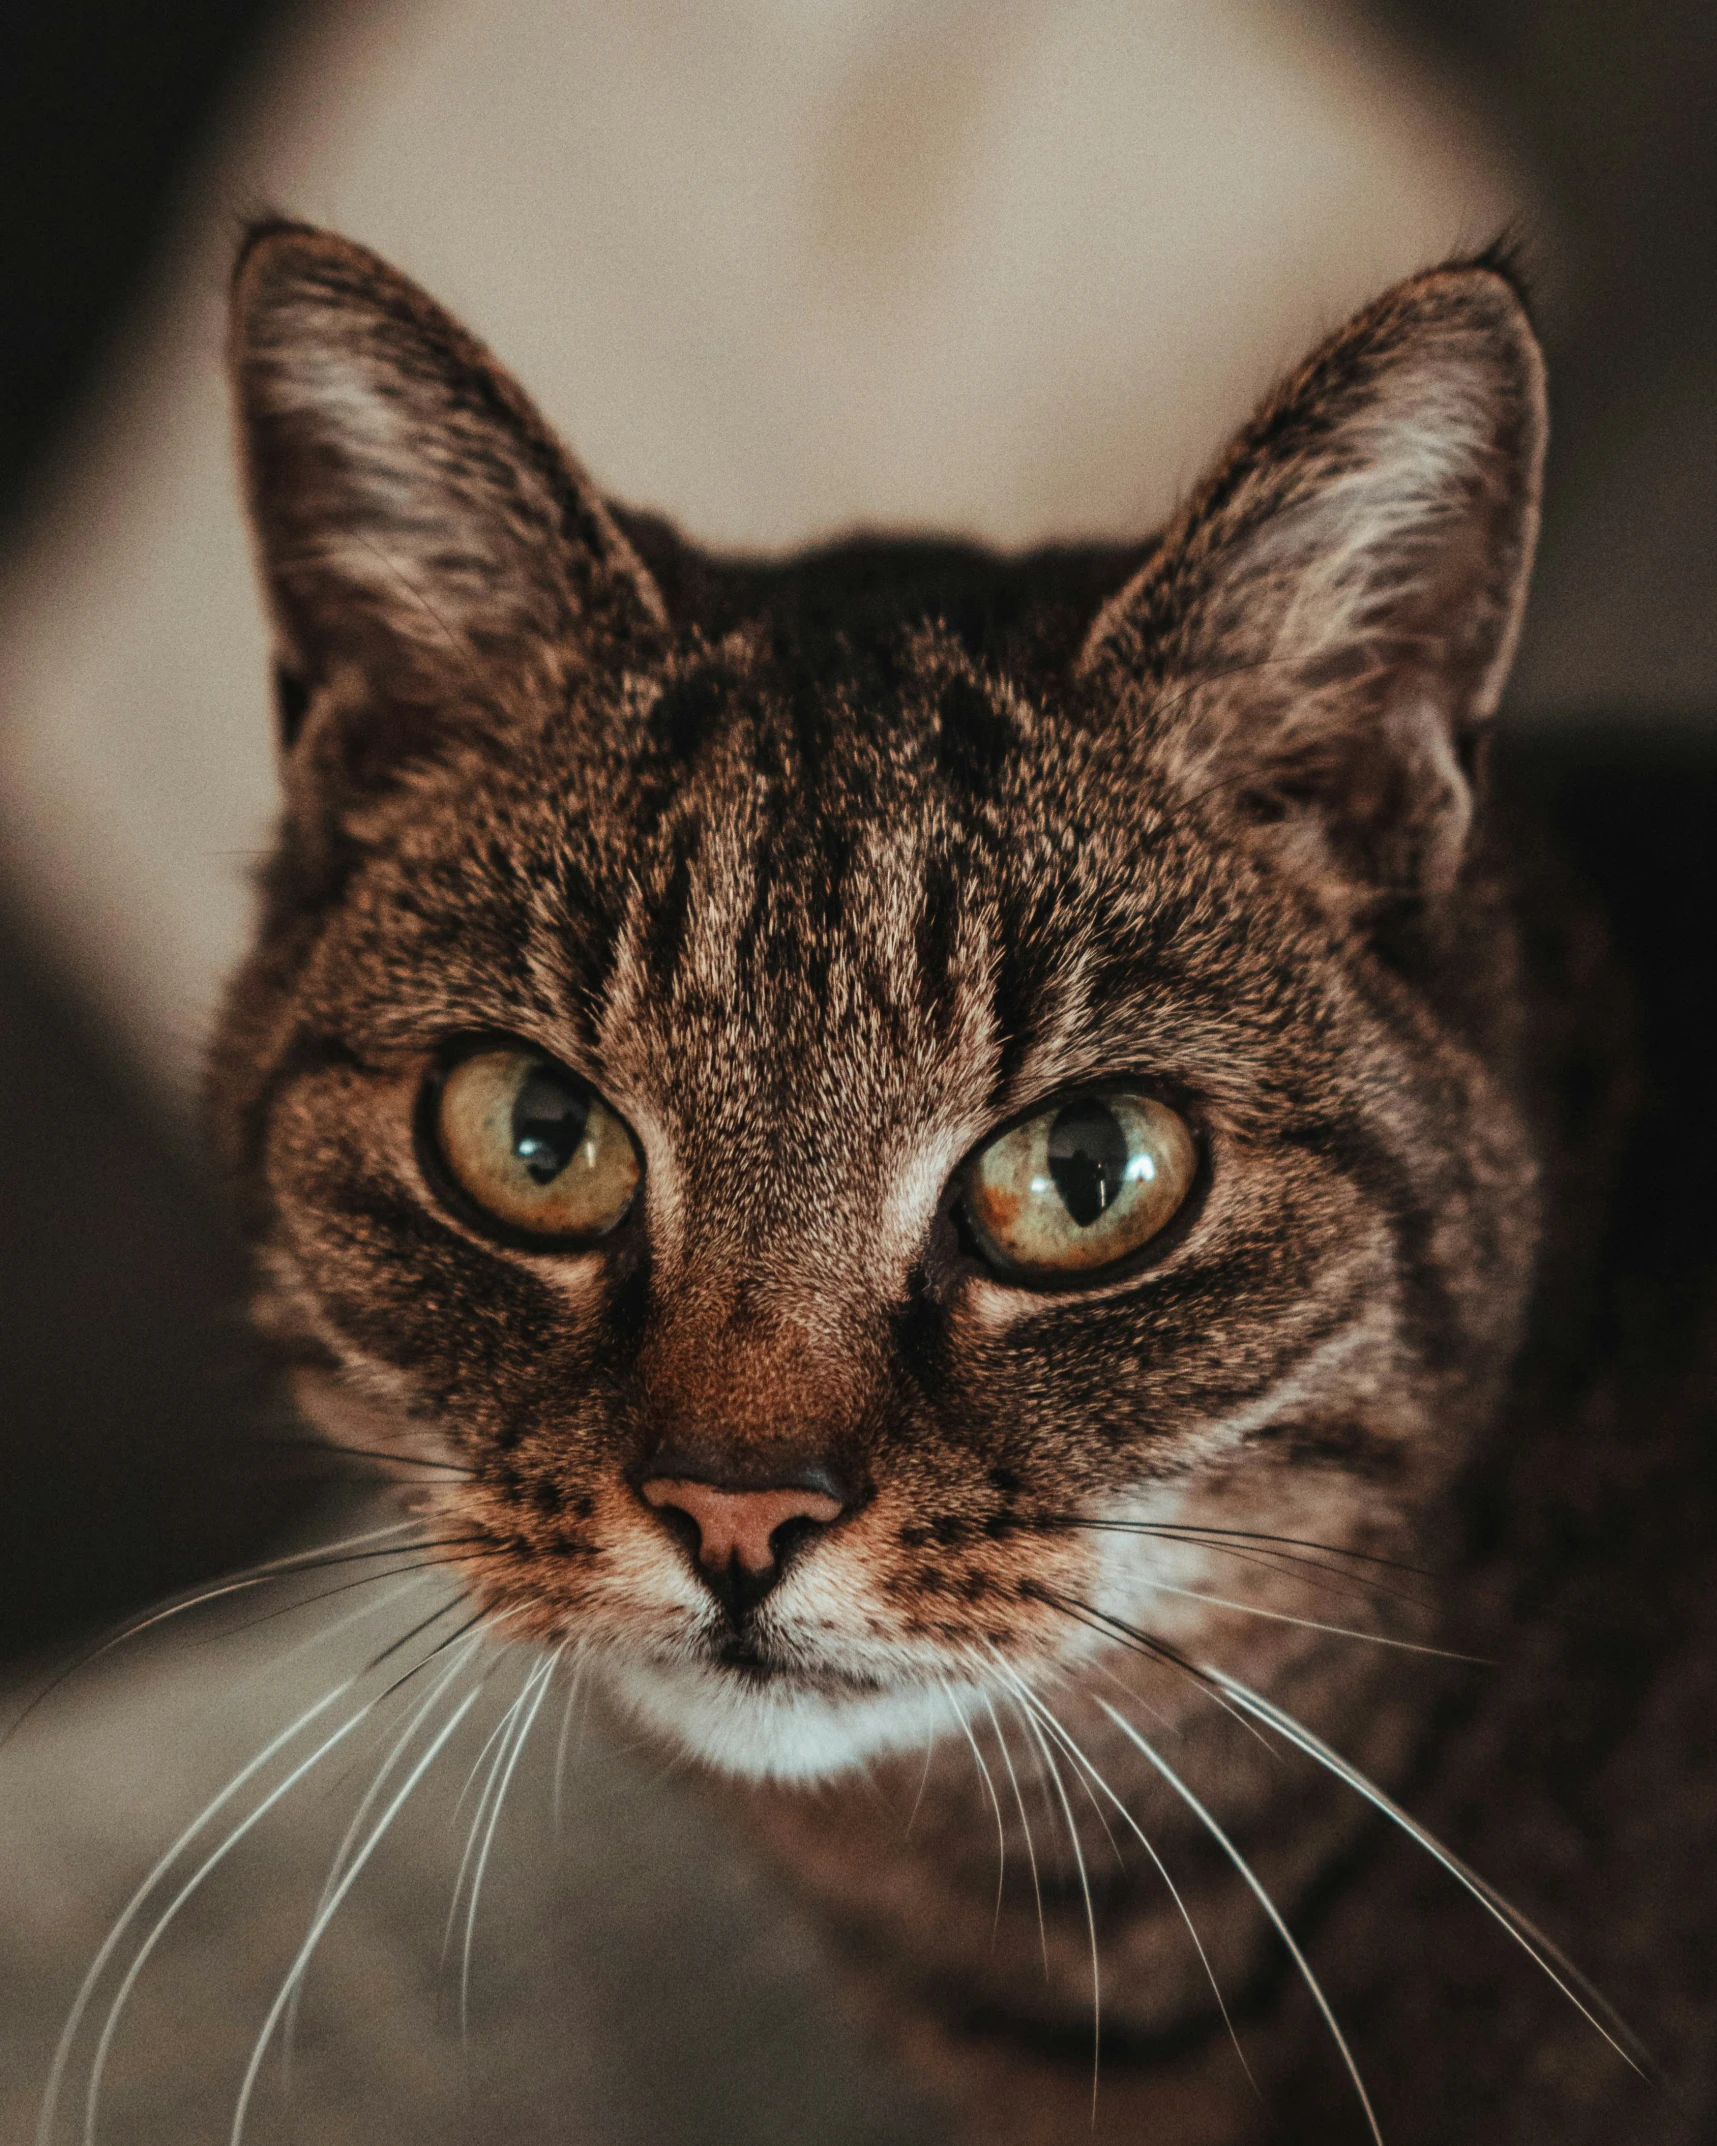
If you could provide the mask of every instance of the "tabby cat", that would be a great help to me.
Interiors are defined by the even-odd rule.
[[[1680,1586],[1623,1505],[1608,1455],[1658,1450],[1581,1352],[1597,1317],[1587,1254],[1628,1110],[1627,1013],[1597,926],[1490,778],[1491,737],[1534,549],[1546,424],[1541,355],[1508,263],[1486,255],[1409,279],[1333,335],[1273,393],[1157,537],[1004,559],[963,544],[858,538],[781,563],[719,559],[598,492],[491,356],[406,279],[357,244],[276,221],[250,231],[236,273],[231,351],[249,499],[276,632],[285,816],[255,951],[233,988],[211,1059],[210,1114],[304,1410],[336,1442],[399,1456],[425,1536],[458,1561],[473,1616],[585,1664],[655,1739],[707,1763],[823,1914],[856,1996],[973,2140],[1636,2140],[1699,2137],[1702,1816],[1670,1825],[1647,1793],[1652,1746],[1587,1733],[1606,1597]],[[1603,1668],[1643,1708],[1651,1656],[1637,1651]],[[1673,2058],[1666,2087],[1610,1999]]]

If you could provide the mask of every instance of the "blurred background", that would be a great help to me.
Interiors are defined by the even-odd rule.
[[[0,93],[0,1506],[0,1654],[21,1676],[103,1620],[260,1551],[311,1512],[319,1487],[246,1460],[279,1416],[242,1329],[243,1270],[196,1164],[194,1089],[199,1037],[248,924],[247,875],[273,810],[263,631],[233,493],[220,365],[222,284],[238,219],[265,204],[337,226],[397,259],[493,344],[604,483],[718,545],[773,549],[853,525],[949,528],[1003,544],[1149,528],[1278,369],[1386,281],[1510,227],[1536,284],[1552,365],[1555,430],[1542,567],[1511,703],[1520,730],[1697,740],[1717,709],[1717,14],[1696,0],[911,0],[240,0],[67,0],[7,9]]]
[[[1553,363],[1555,436],[1543,563],[1512,699],[1518,721],[1717,707],[1717,24],[1699,0],[1616,7],[1498,0],[558,0],[348,0],[336,9],[253,0],[73,0],[9,13],[0,120],[0,1090],[10,1137],[0,1146],[0,1648],[15,1655],[235,1556],[279,1523],[297,1492],[229,1465],[235,1422],[255,1418],[258,1382],[241,1344],[233,1255],[197,1179],[188,1105],[212,999],[247,930],[246,874],[273,806],[262,629],[232,489],[219,358],[225,264],[239,218],[266,203],[336,225],[387,252],[478,327],[608,485],[720,545],[780,547],[853,524],[948,527],[1003,543],[1150,527],[1277,369],[1389,278],[1511,227],[1536,281]]]

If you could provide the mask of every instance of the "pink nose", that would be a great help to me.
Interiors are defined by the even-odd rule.
[[[771,1537],[787,1520],[802,1519],[825,1525],[839,1518],[843,1508],[836,1498],[811,1489],[795,1487],[764,1490],[732,1491],[688,1478],[656,1477],[641,1485],[641,1495],[652,1507],[674,1507],[691,1518],[700,1533],[700,1562],[715,1571],[726,1571],[736,1560],[743,1570],[757,1576],[769,1571],[775,1563]]]

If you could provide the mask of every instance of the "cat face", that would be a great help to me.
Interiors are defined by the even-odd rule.
[[[1074,1670],[1127,1630],[1177,1652],[1312,1643],[1241,1609],[1281,1607],[1282,1570],[1235,1547],[1268,1531],[1373,1549],[1422,1524],[1494,1399],[1515,1343],[1534,1234],[1531,1149],[1514,1099],[1507,921],[1472,828],[1477,762],[1511,647],[1532,538],[1543,416],[1536,350],[1510,285],[1487,265],[1435,272],[1380,300],[1280,389],[1163,537],[1138,549],[999,563],[956,547],[854,545],[778,568],[721,564],[602,501],[487,354],[382,262],[327,235],[276,225],[252,235],[236,283],[234,355],[253,514],[281,642],[286,819],[257,952],[235,986],[213,1060],[212,1119],[260,1247],[266,1320],[296,1353],[307,1407],[451,1469],[427,1503],[477,1601],[507,1631],[568,1643],[664,1734],[733,1771],[815,1775],[921,1738],[1009,1678]]]

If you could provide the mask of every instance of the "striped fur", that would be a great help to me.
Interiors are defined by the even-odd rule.
[[[964,1740],[1029,1689],[1055,1697],[1104,1775],[1183,1871],[1218,1973],[1245,1987],[1267,1972],[1268,1932],[1197,1825],[1093,1708],[1121,1664],[1285,1906],[1334,1881],[1359,1832],[1352,1807],[1282,1775],[1194,1680],[1120,1651],[1122,1625],[1266,1688],[1387,1782],[1402,1779],[1428,1735],[1442,1675],[1426,1657],[1339,1640],[1295,1564],[1220,1547],[1223,1528],[1327,1544],[1334,1559],[1424,1557],[1507,1389],[1537,1252],[1539,1184],[1512,902],[1484,808],[1485,740],[1515,636],[1535,530],[1544,405],[1536,346],[1508,274],[1491,260],[1434,270],[1380,299],[1283,384],[1159,539],[1006,561],[960,545],[859,540],[779,565],[718,560],[601,498],[488,355],[391,269],[344,240],[278,223],[251,234],[235,281],[234,368],[260,556],[280,635],[286,810],[256,952],[234,986],[211,1062],[211,1124],[259,1250],[263,1321],[293,1355],[310,1413],[471,1471],[440,1502],[480,1542],[473,1595],[589,1658],[652,1731],[733,1773],[772,1778],[746,1799],[858,1949],[909,2043],[991,2048],[1004,2091],[976,2135],[1067,2136],[1064,2051],[1089,2031],[1089,1960],[1073,1855],[1098,1851],[1100,1799],[1084,1793],[1042,1859],[1047,1977],[1031,1898],[1014,1883],[991,1935],[995,1822],[1020,1856],[1025,1808],[988,1810]],[[951,1211],[957,1166],[993,1128],[1062,1090],[1125,1074],[1176,1103],[1203,1154],[1196,1194],[1145,1264],[1072,1291],[1023,1288],[985,1269]],[[646,1197],[601,1253],[545,1256],[490,1243],[437,1203],[414,1149],[415,1097],[442,1042],[478,1030],[527,1038],[593,1081],[639,1136]],[[799,1556],[736,1653],[680,1548],[636,1490],[647,1452],[671,1432],[785,1468],[831,1453],[865,1489],[860,1509]],[[1100,1886],[1111,2049],[1158,2056],[1212,2023],[1209,1985],[1150,1872]],[[849,1782],[858,1767],[915,1780],[926,1748],[922,1817],[909,1844]],[[1424,1642],[1434,1621],[1391,1596],[1353,1589],[1332,1620]]]

